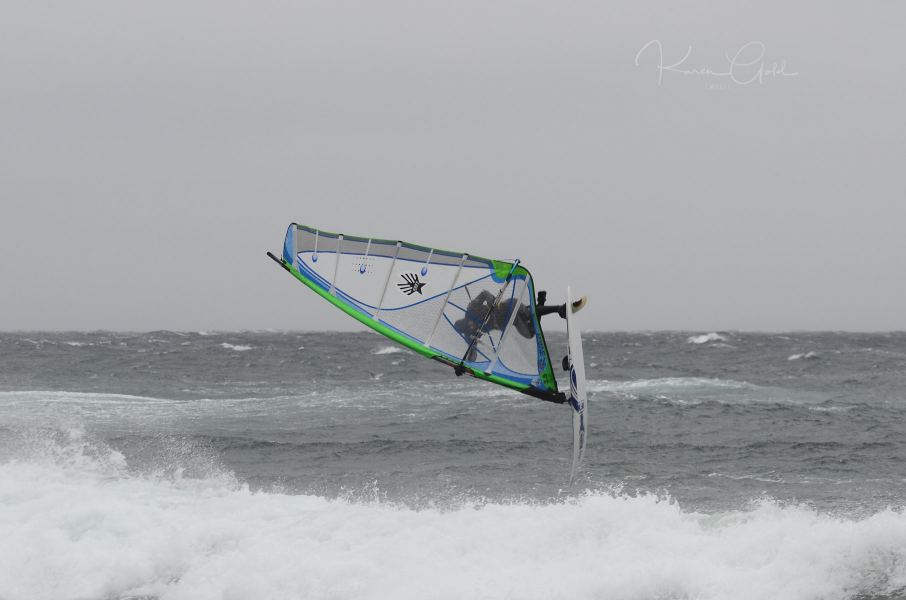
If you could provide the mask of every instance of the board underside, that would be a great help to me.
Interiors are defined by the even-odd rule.
[[[573,301],[571,289],[567,287],[567,323],[569,352],[568,357],[570,382],[569,403],[573,411],[573,455],[570,473],[570,483],[574,481],[584,459],[588,432],[588,418],[587,395],[584,362],[584,356],[580,331],[576,317],[573,311]]]

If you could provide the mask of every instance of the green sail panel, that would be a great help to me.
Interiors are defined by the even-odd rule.
[[[542,330],[535,311],[535,291],[530,272],[517,262],[491,260],[462,252],[454,252],[403,242],[332,233],[293,223],[287,230],[281,264],[294,276],[339,309],[385,336],[425,356],[455,367],[461,365],[466,373],[543,399],[561,402],[564,396],[558,392]]]

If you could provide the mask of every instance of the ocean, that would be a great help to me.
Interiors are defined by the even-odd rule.
[[[585,465],[575,486],[567,485],[572,438],[570,410],[462,376],[370,333],[157,331],[146,333],[0,333],[0,600],[294,599],[845,599],[874,600],[906,597],[906,334],[711,332],[585,333],[590,433]],[[566,352],[564,334],[547,334],[554,362]]]

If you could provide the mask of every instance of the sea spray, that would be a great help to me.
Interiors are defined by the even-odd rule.
[[[80,468],[72,469],[71,462],[13,461],[0,464],[0,597],[11,600],[67,597],[118,598],[142,596],[172,599],[239,597],[328,598],[608,598],[686,597],[707,599],[824,598],[890,593],[906,583],[906,515],[897,510],[884,510],[862,518],[846,517],[764,499],[745,509],[709,514],[685,510],[676,502],[658,496],[597,492],[560,502],[464,503],[454,507],[414,509],[393,502],[363,502],[279,493],[254,492],[219,473],[193,479],[124,475],[122,469],[85,456]]]

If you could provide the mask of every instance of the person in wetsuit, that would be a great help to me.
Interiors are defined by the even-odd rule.
[[[480,294],[471,300],[466,309],[464,317],[456,321],[453,326],[470,344],[480,329],[485,333],[496,330],[502,331],[506,326],[516,299],[501,300],[496,309],[491,311],[496,297],[484,289]],[[531,339],[536,335],[530,306],[519,303],[513,325],[523,338]],[[546,291],[539,291],[535,307],[535,313],[539,319],[545,315],[556,313],[566,319],[566,304],[550,306],[546,305]],[[466,357],[465,361],[474,361],[477,357],[477,350],[473,343]],[[578,310],[585,301],[584,296],[577,304],[574,310]],[[482,329],[482,324],[487,316],[487,322]]]
[[[471,341],[478,332],[487,317],[487,322],[482,329],[483,333],[496,330],[502,331],[506,326],[513,306],[517,301],[513,299],[502,300],[494,310],[492,310],[495,298],[489,291],[484,290],[469,302],[463,318],[456,321],[453,326],[465,339]],[[532,322],[530,308],[524,304],[520,304],[517,309],[517,313],[514,319],[514,325],[519,333],[526,338],[532,338],[535,334]]]

